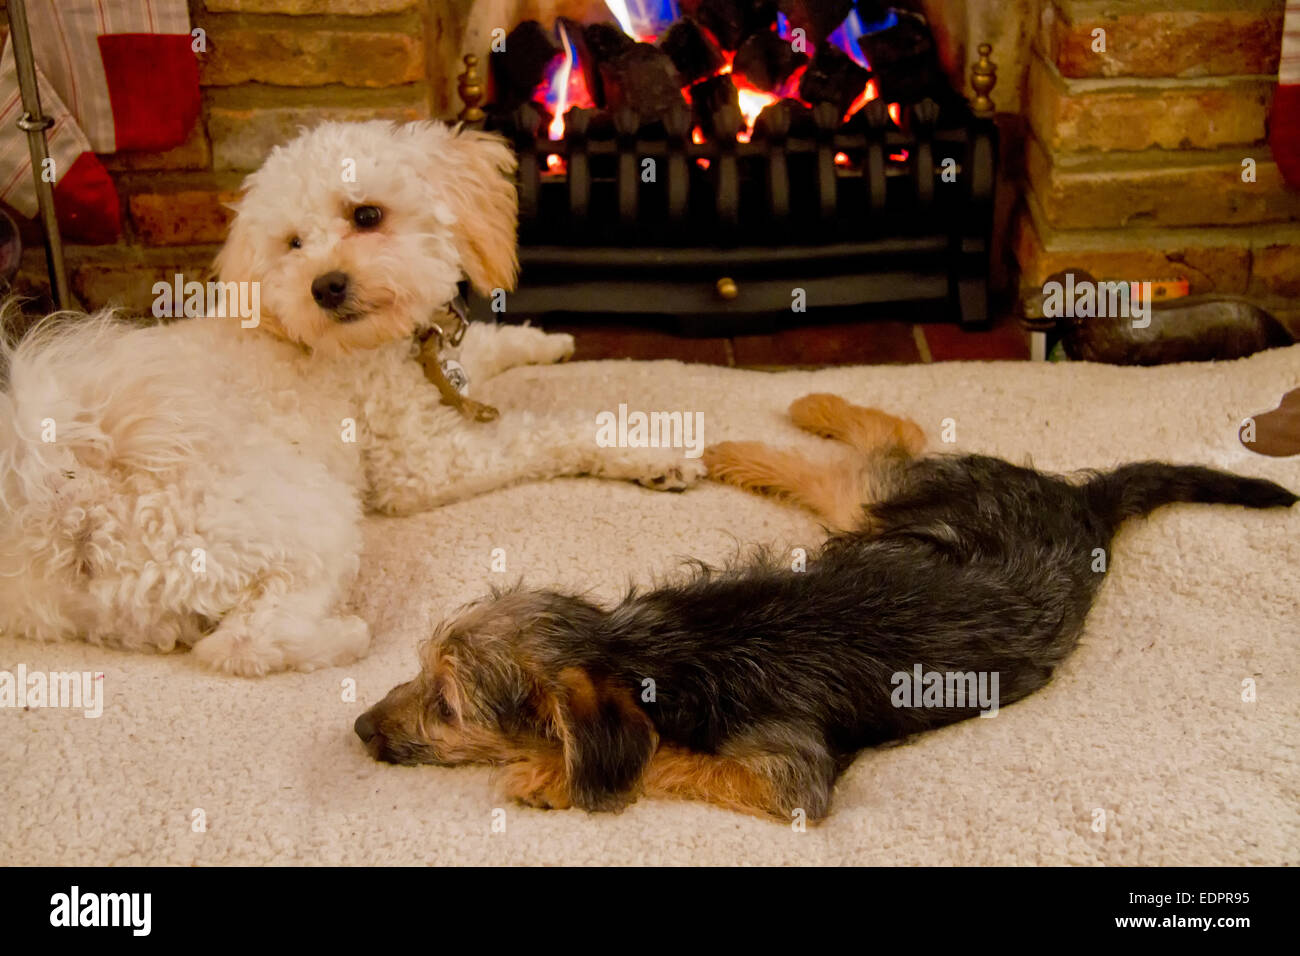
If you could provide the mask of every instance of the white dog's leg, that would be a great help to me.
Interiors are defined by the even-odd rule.
[[[555,477],[583,475],[632,481],[656,490],[681,491],[703,478],[707,470],[699,458],[686,458],[681,449],[601,447],[597,442],[598,427],[595,414],[570,412],[553,416],[537,416],[513,410],[494,423],[465,425],[439,437],[438,443],[396,442],[384,445],[382,463],[372,463],[384,478],[373,482],[368,507],[389,514],[410,514],[468,498],[512,484]]]
[[[568,359],[574,352],[574,338],[565,333],[548,333],[532,326],[483,323],[475,322],[467,329],[460,359],[472,383],[484,381],[510,368],[523,365],[553,364]]]
[[[349,663],[364,655],[371,641],[368,626],[360,617],[333,614],[339,596],[335,588],[319,587],[303,591],[289,591],[287,585],[268,584],[255,598],[227,613],[217,628],[194,646],[193,652],[200,663],[211,669],[243,677],[260,676],[269,672],[291,669],[306,671]]]

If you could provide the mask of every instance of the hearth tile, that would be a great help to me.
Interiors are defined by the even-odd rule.
[[[722,338],[690,338],[651,328],[633,325],[606,325],[547,323],[544,328],[551,332],[565,332],[575,336],[575,361],[614,359],[654,360],[673,359],[684,362],[723,365],[730,365],[727,340]]]
[[[869,321],[865,322],[813,325],[787,328],[772,334],[735,336],[733,342],[736,366],[769,368],[776,367],[867,364],[897,364],[920,363],[922,359],[913,335],[911,323],[898,321]]]
[[[1002,321],[985,331],[965,331],[955,324],[941,323],[930,323],[920,327],[930,350],[931,360],[935,362],[959,360],[1016,360],[1029,358],[1029,347],[1027,335],[1019,323],[1013,319]]]

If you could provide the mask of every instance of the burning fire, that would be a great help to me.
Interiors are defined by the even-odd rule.
[[[841,24],[827,38],[828,42],[845,53],[859,66],[866,70],[872,69],[870,63],[860,44],[861,37],[894,26],[897,22],[897,15],[891,8],[882,22],[868,25],[864,24],[857,9],[853,9]],[[844,116],[846,122],[869,102],[880,97],[878,87],[874,78],[869,80],[863,90],[850,105]],[[784,39],[791,40],[792,33],[788,20],[783,14],[777,13],[777,33]],[[899,124],[900,108],[898,103],[889,104],[889,115]],[[804,39],[810,55],[813,51],[811,42]]]
[[[738,105],[746,127],[737,133],[737,141],[744,143],[750,142],[755,124],[763,109],[779,101],[779,96],[762,90],[753,85],[742,74],[733,74],[732,55],[727,55],[727,63],[720,69],[719,74],[732,74],[732,81],[737,91]]]
[[[851,117],[868,103],[878,98],[879,96],[876,80],[874,78],[868,81],[862,93],[856,98],[847,111],[845,116],[845,120]],[[891,104],[891,109],[898,106],[898,104]]]
[[[562,50],[547,67],[546,76],[534,95],[534,100],[546,106],[553,117],[548,127],[548,138],[553,141],[563,140],[565,133],[564,115],[571,107],[594,108],[595,103],[587,84],[577,48],[561,20],[557,22],[557,35]],[[640,42],[654,43],[662,31],[680,16],[677,0],[605,0],[605,4],[625,34]],[[726,62],[718,74],[732,74],[745,127],[736,134],[739,142],[750,143],[757,119],[765,108],[785,98],[799,99],[798,90],[806,66],[800,66],[778,91],[770,92],[759,89],[742,74],[733,73],[734,51],[724,51]],[[855,8],[828,38],[828,42],[839,48],[866,70],[871,68],[859,42],[863,35],[887,28],[897,21],[892,9],[886,19],[878,24],[865,25]],[[879,89],[873,77],[851,104],[843,117],[846,122],[868,103],[879,98]],[[566,165],[562,157],[552,154],[546,160],[549,172],[562,173]],[[777,32],[784,39],[791,39],[790,26],[783,14],[777,14]],[[890,103],[887,111],[895,124],[901,125],[901,110],[898,103]],[[698,145],[706,140],[697,126],[692,132],[692,142]],[[807,52],[813,54],[811,42],[805,40]],[[690,91],[686,87],[683,91],[689,103]]]
[[[537,98],[547,106],[553,117],[548,129],[548,135],[551,140],[562,140],[565,132],[564,115],[570,107],[593,108],[595,104],[586,84],[585,76],[581,68],[575,69],[577,54],[576,48],[562,22],[558,22],[557,27],[562,49],[547,70],[547,76],[539,89]]]

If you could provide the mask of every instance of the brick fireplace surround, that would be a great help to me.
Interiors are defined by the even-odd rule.
[[[1282,0],[1044,0],[1039,7],[1021,107],[1028,126],[1025,154],[1026,189],[1013,240],[1022,293],[1040,290],[1045,277],[1062,270],[1083,268],[1099,279],[1187,279],[1191,293],[1246,294],[1300,332],[1300,190],[1285,186],[1265,142],[1281,44]],[[1107,53],[1092,52],[1094,30],[1105,30]],[[1242,172],[1253,164],[1253,182]]]
[[[1281,41],[1281,0],[923,0],[950,75],[964,86],[975,46],[991,41],[999,74],[995,97],[1004,133],[1004,174],[1008,179],[999,234],[1010,270],[995,262],[994,277],[1031,298],[1052,272],[1083,269],[1099,279],[1186,279],[1192,292],[1248,294],[1300,331],[1300,191],[1285,188],[1264,142]],[[192,23],[207,33],[208,52],[200,57],[204,112],[187,143],[166,153],[119,154],[105,158],[123,199],[125,232],[112,246],[70,246],[67,255],[73,288],[84,306],[118,303],[147,311],[157,279],[203,273],[224,233],[230,213],[222,206],[272,145],[317,119],[414,118],[455,115],[460,56],[475,49],[474,7],[511,10],[514,20],[579,12],[576,0],[190,0]],[[24,265],[19,287],[38,288],[45,282],[38,230],[24,223]],[[1243,160],[1254,160],[1255,182],[1242,181]],[[1098,29],[1105,31],[1106,52],[1093,52]]]

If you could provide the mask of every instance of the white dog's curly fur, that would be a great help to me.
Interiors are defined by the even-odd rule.
[[[342,664],[365,653],[370,637],[366,623],[339,610],[359,565],[361,511],[408,514],[524,480],[580,473],[636,481],[660,489],[680,489],[701,477],[703,465],[665,451],[597,447],[594,414],[555,417],[508,410],[496,423],[472,423],[444,404],[412,355],[410,335],[443,314],[463,274],[482,292],[512,287],[516,271],[514,158],[499,138],[433,123],[324,124],[272,152],[261,169],[249,176],[217,268],[221,282],[260,282],[261,325],[246,330],[237,318],[205,318],[141,328],[104,315],[48,321],[7,351],[8,387],[0,397],[0,630],[45,640],[75,638],[130,648],[167,650],[189,644],[205,666],[241,675]],[[572,338],[524,326],[471,325],[460,359],[475,382],[515,365],[561,361],[572,353]],[[313,280],[336,270],[349,278],[346,301],[327,309],[312,297]],[[352,216],[359,205],[379,207],[381,220],[362,229]]]

